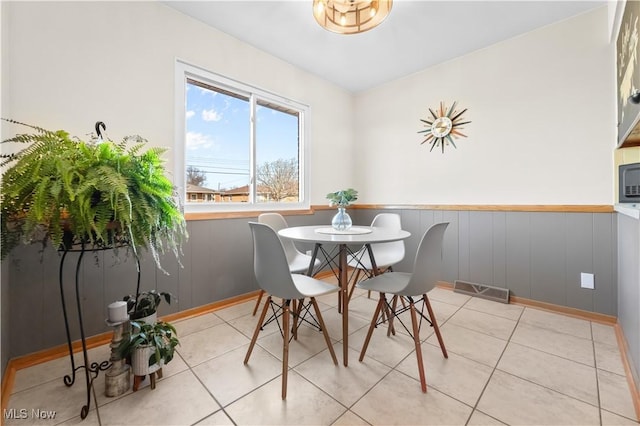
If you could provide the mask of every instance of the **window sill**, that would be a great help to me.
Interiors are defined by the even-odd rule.
[[[185,213],[185,220],[190,221],[205,220],[228,219],[251,218],[255,218],[260,214],[267,211],[255,210],[250,211],[220,212],[193,212]],[[315,213],[316,208],[309,208],[311,209],[295,210],[283,210],[278,212],[285,216],[290,215],[311,215]],[[272,213],[275,210],[267,210]]]

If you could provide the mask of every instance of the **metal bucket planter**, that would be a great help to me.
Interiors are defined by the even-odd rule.
[[[144,376],[153,373],[162,368],[163,363],[162,360],[158,363],[155,363],[149,366],[149,360],[153,355],[155,351],[154,347],[151,345],[138,347],[133,353],[132,358],[132,366],[134,375],[139,376]]]
[[[164,363],[161,359],[160,362],[149,365],[149,360],[153,355],[156,349],[151,345],[145,345],[147,346],[142,346],[135,349],[132,355],[132,369],[134,376],[134,383],[133,390],[137,391],[142,380],[146,375],[150,375],[150,385],[151,389],[155,389],[156,376],[158,378],[162,378],[162,368]]]
[[[157,321],[157,312],[155,312],[151,314],[151,315],[130,321],[133,321],[142,323],[143,322],[149,324],[155,324]]]

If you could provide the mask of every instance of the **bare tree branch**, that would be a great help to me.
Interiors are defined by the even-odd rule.
[[[299,193],[298,170],[298,162],[296,158],[292,158],[288,160],[280,159],[270,162],[266,162],[259,166],[257,172],[257,181],[260,192],[266,193],[270,200],[278,202],[293,197],[297,198]]]
[[[206,181],[206,176],[205,172],[193,166],[188,166],[186,170],[186,178],[187,184],[198,186],[202,186]]]

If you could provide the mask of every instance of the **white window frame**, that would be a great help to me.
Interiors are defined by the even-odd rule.
[[[310,107],[304,104],[229,78],[187,63],[181,60],[176,60],[175,75],[175,127],[174,184],[182,199],[185,213],[227,212],[236,211],[300,210],[310,208],[308,151],[310,111]],[[289,107],[299,111],[299,149],[298,156],[299,178],[299,203],[285,202],[273,203],[255,202],[256,185],[255,142],[255,127],[252,126],[250,134],[251,141],[250,168],[250,199],[255,201],[239,203],[213,202],[190,203],[186,202],[186,184],[185,180],[186,160],[186,87],[187,78],[198,80],[216,87],[224,88],[236,93],[249,95],[251,99],[251,122],[254,123],[256,98]]]

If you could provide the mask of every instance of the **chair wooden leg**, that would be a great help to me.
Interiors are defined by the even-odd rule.
[[[385,306],[385,310],[387,313],[389,325],[388,326],[387,334],[388,338],[391,334],[395,335],[395,329],[393,325],[393,321],[395,317],[394,313],[396,312],[397,306],[397,301],[400,296],[394,294],[393,298],[391,311]]]
[[[338,362],[329,336],[319,308],[316,301],[313,296],[311,299],[312,306],[313,305],[316,316],[321,328],[327,345],[334,363],[337,366]]]
[[[448,358],[448,354],[442,337],[440,331],[437,321],[436,317],[433,312],[428,296],[425,294],[423,294],[423,300],[426,306],[433,325],[434,329],[436,335],[443,354],[444,358]]]
[[[363,360],[374,329],[376,326],[377,320],[382,308],[382,305],[386,303],[385,300],[385,294],[380,292],[380,298],[373,316],[371,321],[369,329],[360,354],[359,361],[362,362]]]
[[[260,290],[256,304],[254,308],[253,313],[252,315],[255,316],[256,314],[262,298],[265,292],[263,291],[265,290]]]
[[[255,344],[266,315],[271,302],[271,296],[268,296],[263,309],[259,320],[256,327],[249,347],[244,360],[244,364],[247,364]]]
[[[354,278],[353,283],[349,292],[348,298],[349,302],[354,292],[357,282],[358,284],[358,279],[360,275],[361,270],[357,268],[356,273],[356,274]]]
[[[418,323],[415,305],[412,299],[410,301],[410,310],[412,323],[414,344],[415,344],[416,355],[418,366],[419,375],[421,384],[422,392],[425,393],[427,392],[426,380],[424,370],[423,360],[422,355],[420,338],[419,333]]]
[[[289,338],[290,317],[290,300],[285,300],[283,308],[283,358],[282,375],[282,400],[286,399],[287,391],[288,367]]]

